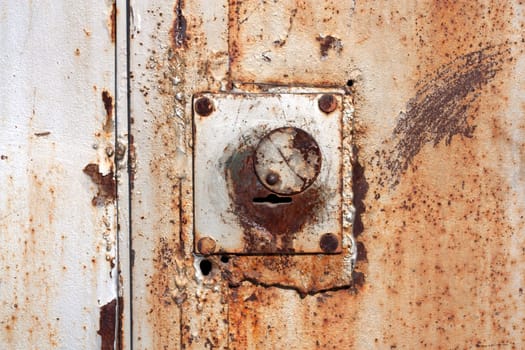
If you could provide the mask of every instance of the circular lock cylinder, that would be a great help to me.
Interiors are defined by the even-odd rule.
[[[281,195],[291,195],[299,193],[305,190],[314,183],[321,170],[322,157],[320,149],[317,143],[311,135],[301,129],[293,127],[284,127],[273,130],[261,139],[255,151],[254,162],[255,171],[259,180],[265,187],[271,191]]]

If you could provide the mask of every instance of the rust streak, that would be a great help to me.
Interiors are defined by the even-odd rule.
[[[116,2],[113,2],[108,23],[108,25],[110,33],[112,43],[116,43],[116,29],[117,25],[116,21],[117,11]]]
[[[101,350],[114,350],[115,348],[116,331],[117,311],[117,301],[118,300],[114,299],[108,303],[104,305],[100,308],[99,325],[99,329],[97,332],[101,337],[102,341],[101,346]]]
[[[503,46],[490,46],[456,58],[451,62],[440,67],[433,76],[428,77],[418,83],[419,87],[415,96],[408,101],[406,111],[399,114],[397,125],[393,131],[393,137],[395,145],[386,160],[386,164],[392,175],[392,188],[398,185],[401,174],[405,172],[414,158],[426,144],[430,143],[435,147],[444,139],[447,146],[451,143],[453,136],[460,135],[471,138],[476,127],[468,123],[468,114],[469,106],[476,100],[479,95],[478,91],[490,82],[501,69],[502,64],[509,53],[508,49]]]

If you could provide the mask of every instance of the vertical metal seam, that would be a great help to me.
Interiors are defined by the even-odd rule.
[[[131,32],[130,23],[131,9],[130,0],[126,0],[126,11],[125,15],[126,27],[126,61],[125,59],[126,65],[125,69],[126,73],[126,90],[127,116],[127,146],[128,150],[127,155],[128,196],[128,238],[127,236],[129,251],[128,273],[129,275],[129,304],[128,302],[129,312],[130,331],[129,338],[129,350],[134,348],[133,340],[134,341],[133,333],[134,329],[133,324],[133,263],[134,259],[132,233],[132,179],[133,175],[131,150],[132,141],[131,118],[131,85],[130,56],[131,52],[130,48],[131,40]],[[116,77],[116,82],[117,84],[118,77]],[[118,29],[116,34],[118,37]]]

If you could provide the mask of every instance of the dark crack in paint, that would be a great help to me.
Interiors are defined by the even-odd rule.
[[[183,48],[187,46],[188,37],[186,32],[187,28],[187,22],[182,12],[183,0],[178,0],[174,11],[176,16],[172,30],[172,34],[173,42],[175,48]]]
[[[113,103],[113,99],[111,95],[108,90],[103,90],[101,95],[104,106],[104,108],[106,112],[106,119],[103,127],[104,131],[108,133],[112,132],[113,126],[113,107],[114,107]]]
[[[510,53],[507,47],[501,45],[487,47],[458,57],[451,62],[440,67],[433,76],[428,77],[418,83],[419,87],[414,97],[409,100],[406,106],[406,111],[399,114],[398,121],[393,133],[393,140],[395,144],[386,160],[386,165],[392,176],[392,188],[400,182],[400,177],[408,168],[414,158],[426,144],[431,143],[434,147],[444,140],[447,146],[451,143],[453,136],[458,135],[471,138],[476,126],[469,124],[469,107],[479,96],[479,91],[492,80],[501,69],[505,59]]]
[[[108,303],[104,305],[100,308],[99,325],[99,329],[97,332],[101,337],[101,350],[114,350],[115,348],[116,331],[117,313],[117,301],[118,300],[114,299]]]

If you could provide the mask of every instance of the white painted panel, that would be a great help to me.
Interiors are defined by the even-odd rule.
[[[100,307],[116,299],[115,241],[116,221],[114,198],[109,193],[96,204],[92,203],[99,186],[82,170],[89,164],[99,165],[100,174],[95,174],[95,182],[104,175],[110,186],[113,172],[114,115],[111,104],[114,94],[115,63],[110,21],[112,1],[79,1],[0,2],[0,169],[0,349],[100,349],[102,340],[98,332]],[[108,114],[101,97],[105,90]]]

